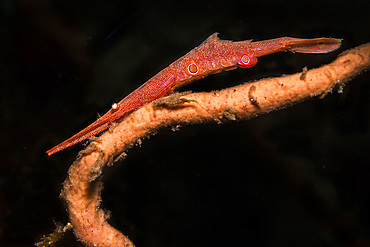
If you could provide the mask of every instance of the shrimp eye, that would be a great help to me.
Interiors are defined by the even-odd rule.
[[[240,67],[244,68],[248,68],[253,66],[257,63],[257,59],[254,57],[251,58],[251,57],[247,55],[243,55],[238,63],[239,63]]]
[[[194,63],[192,63],[188,65],[188,70],[189,74],[194,75],[198,73],[198,66]]]

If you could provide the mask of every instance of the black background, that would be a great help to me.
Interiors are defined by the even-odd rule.
[[[313,68],[332,61],[340,52],[370,41],[369,1],[147,1],[90,0],[86,1],[2,0],[0,4],[0,101],[1,105],[0,220],[0,246],[31,246],[42,237],[55,229],[54,222],[67,223],[68,218],[63,201],[58,197],[69,168],[82,144],[48,158],[44,152],[85,127],[130,92],[175,60],[199,44],[214,32],[219,32],[222,39],[237,40],[253,39],[260,40],[286,36],[314,38],[319,37],[344,38],[341,50],[329,54],[319,55],[280,53],[261,58],[256,66],[246,70],[240,69],[211,76],[185,88],[194,91],[209,91],[228,87],[256,79],[300,72],[304,66]],[[104,172],[103,206],[112,213],[110,223],[127,234],[138,246],[370,246],[370,193],[369,72],[353,79],[340,94],[335,91],[322,100],[316,99],[246,121],[219,125],[215,124],[184,126],[177,133],[165,128],[139,146],[129,150],[127,158]],[[81,244],[73,241],[64,246]]]

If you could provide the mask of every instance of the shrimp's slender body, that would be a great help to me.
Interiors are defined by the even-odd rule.
[[[50,156],[56,153],[96,135],[109,128],[112,123],[121,121],[136,109],[145,104],[172,93],[176,89],[186,84],[204,77],[210,74],[216,73],[226,70],[234,69],[238,67],[247,68],[254,66],[257,62],[257,57],[263,56],[273,53],[287,50],[292,52],[307,53],[325,53],[333,51],[339,48],[342,40],[330,38],[301,39],[286,37],[256,42],[250,40],[235,42],[219,39],[216,32],[208,38],[200,45],[192,50],[182,57],[177,60],[161,71],[118,103],[104,115],[93,123],[73,136],[46,152]]]

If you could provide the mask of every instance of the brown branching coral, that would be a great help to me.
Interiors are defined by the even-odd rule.
[[[100,192],[102,187],[98,179],[104,167],[110,164],[126,150],[156,130],[166,126],[215,121],[220,122],[225,121],[245,119],[285,107],[311,97],[317,96],[321,98],[325,96],[337,87],[341,88],[356,75],[370,67],[370,44],[366,44],[342,53],[336,60],[329,64],[316,69],[309,70],[305,69],[301,73],[275,78],[265,79],[215,92],[180,95],[174,95],[156,102],[145,105],[98,138],[94,139],[84,151],[80,152],[79,156],[69,170],[68,177],[65,182],[62,195],[67,202],[70,221],[77,237],[87,246],[135,246],[132,242],[123,234],[108,224],[106,215],[100,206],[101,202]]]

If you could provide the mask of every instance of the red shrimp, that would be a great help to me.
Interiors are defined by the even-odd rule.
[[[201,44],[168,66],[131,93],[118,103],[113,104],[111,109],[99,119],[68,139],[46,152],[50,156],[67,148],[83,141],[108,129],[113,122],[120,122],[131,113],[143,105],[170,94],[176,89],[186,84],[204,77],[210,74],[216,73],[226,70],[234,69],[238,67],[247,68],[254,66],[257,62],[258,57],[281,51],[288,51],[300,53],[327,53],[335,50],[339,48],[341,44],[341,39],[327,38],[303,39],[285,37],[262,41],[254,42],[250,40],[235,42],[218,39],[218,33],[214,33]]]

